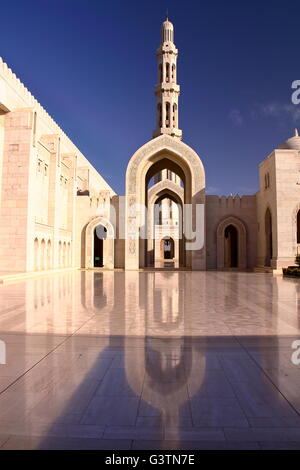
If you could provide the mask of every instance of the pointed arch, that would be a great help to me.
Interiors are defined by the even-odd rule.
[[[264,223],[265,221],[265,266],[272,266],[273,250],[273,240],[272,219],[272,213],[270,207],[267,207],[265,214]]]
[[[237,257],[236,266],[240,269],[247,269],[247,233],[246,228],[244,222],[238,218],[233,216],[229,216],[222,220],[219,224],[217,228],[217,269],[223,269],[231,266],[226,266],[226,261],[225,257],[226,251],[225,243],[226,233],[226,228],[228,232],[228,227],[235,227],[237,234]]]
[[[114,243],[115,233],[114,228],[112,224],[108,219],[101,217],[96,217],[91,220],[85,229],[85,268],[92,268],[97,267],[94,263],[94,245],[95,231],[98,226],[102,226],[105,230],[105,238],[103,241],[103,261],[102,259],[103,268],[110,269],[114,269]]]
[[[150,141],[135,152],[128,164],[126,174],[126,229],[125,252],[125,269],[137,269],[146,265],[144,255],[147,249],[145,240],[140,238],[141,231],[147,231],[147,223],[145,211],[148,205],[147,194],[147,186],[149,179],[165,167],[177,174],[184,183],[184,204],[191,204],[191,214],[186,222],[192,230],[196,230],[196,205],[205,205],[205,174],[203,164],[195,151],[179,140],[164,134]],[[206,264],[205,253],[205,244],[201,242],[198,247],[187,252],[186,266],[195,269],[205,269]],[[205,221],[203,220],[197,230],[202,230],[205,234]]]

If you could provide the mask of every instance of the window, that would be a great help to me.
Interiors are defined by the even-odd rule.
[[[166,127],[169,128],[170,126],[170,103],[168,102],[166,102]]]
[[[268,172],[265,174],[265,189],[268,189],[270,186],[270,176]]]
[[[297,214],[297,244],[300,244],[300,209]]]
[[[172,72],[171,77],[173,81],[175,78],[175,66],[173,63],[172,68]]]
[[[162,65],[163,64],[159,64],[159,83],[163,82],[162,66]]]
[[[158,113],[158,127],[161,128],[162,126],[162,107],[161,103],[158,103],[157,107]]]
[[[166,63],[166,82],[169,82],[170,80],[170,64],[168,63]]]

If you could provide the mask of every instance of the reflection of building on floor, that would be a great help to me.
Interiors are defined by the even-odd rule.
[[[4,301],[0,314],[0,330],[7,347],[7,358],[14,357],[1,367],[0,400],[0,434],[9,433],[8,446],[81,446],[99,445],[99,433],[106,429],[105,439],[114,439],[115,449],[121,434],[123,440],[140,438],[141,425],[155,443],[164,438],[162,430],[179,445],[192,435],[196,445],[216,432],[224,444],[224,433],[238,438],[243,427],[247,446],[249,438],[260,442],[263,438],[270,444],[275,435],[275,445],[283,444],[283,435],[294,439],[300,435],[298,379],[298,367],[291,362],[293,339],[299,337],[300,327],[298,311],[299,285],[297,280],[245,272],[112,272],[85,271],[68,272],[31,279],[1,286]],[[91,439],[89,444],[86,438],[86,426]]]

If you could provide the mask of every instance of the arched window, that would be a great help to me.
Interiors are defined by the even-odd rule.
[[[162,107],[161,103],[158,103],[157,107],[158,113],[158,127],[160,127],[161,129],[162,125]]]
[[[265,174],[265,189],[268,189],[270,186],[270,176],[268,172]]]
[[[67,260],[68,266],[71,266],[71,245],[69,241],[68,243],[68,247],[67,256]]]
[[[40,266],[43,271],[45,268],[45,252],[46,244],[44,239],[42,239],[41,244],[41,254],[40,252],[41,257]]]
[[[163,81],[162,65],[163,64],[159,64],[159,83],[162,83]]]
[[[166,63],[166,82],[169,82],[170,80],[170,64],[168,63]]]
[[[170,126],[170,103],[168,102],[166,102],[166,127],[169,128]]]
[[[62,266],[65,267],[66,267],[66,242],[64,242],[63,245],[63,257]]]
[[[297,244],[300,244],[300,209],[297,214]]]
[[[273,255],[273,251],[272,230],[272,217],[271,212],[269,208],[267,208],[265,215],[265,266],[271,266],[271,263]]]
[[[61,241],[59,241],[58,250],[58,267],[61,267],[62,265],[62,245]]]
[[[39,268],[39,242],[37,238],[35,238],[34,243],[34,269],[36,272]]]
[[[175,64],[173,64],[172,67],[172,71],[171,78],[172,76],[172,81],[175,81]]]
[[[50,269],[51,267],[51,242],[52,241],[48,240],[47,247],[47,269]]]

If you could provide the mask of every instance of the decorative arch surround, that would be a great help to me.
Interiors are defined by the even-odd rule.
[[[114,230],[113,226],[110,221],[102,217],[95,217],[86,227],[85,232],[85,268],[94,268],[94,232],[97,226],[101,225],[106,229],[107,233],[106,238],[103,243],[103,268],[110,269],[114,269]]]
[[[224,269],[225,265],[225,231],[227,227],[231,225],[237,229],[238,235],[238,269],[247,269],[247,233],[246,228],[244,224],[241,220],[236,217],[231,216],[226,218],[220,222],[217,228],[217,269]]]
[[[129,162],[126,173],[126,230],[125,253],[125,269],[138,269],[145,266],[145,259],[146,245],[145,240],[139,240],[139,232],[145,228],[146,223],[143,209],[148,203],[146,195],[147,181],[151,178],[153,171],[158,172],[160,169],[160,164],[164,165],[167,160],[171,170],[178,174],[177,169],[179,166],[181,173],[180,178],[184,180],[184,203],[192,205],[192,218],[191,222],[193,230],[195,230],[196,216],[196,204],[201,204],[205,205],[205,174],[203,164],[195,151],[181,141],[167,135],[162,135],[150,141],[143,146],[134,154]],[[206,266],[205,243],[201,249],[187,251],[186,266],[195,269],[205,270]],[[172,165],[177,168],[174,171]]]

